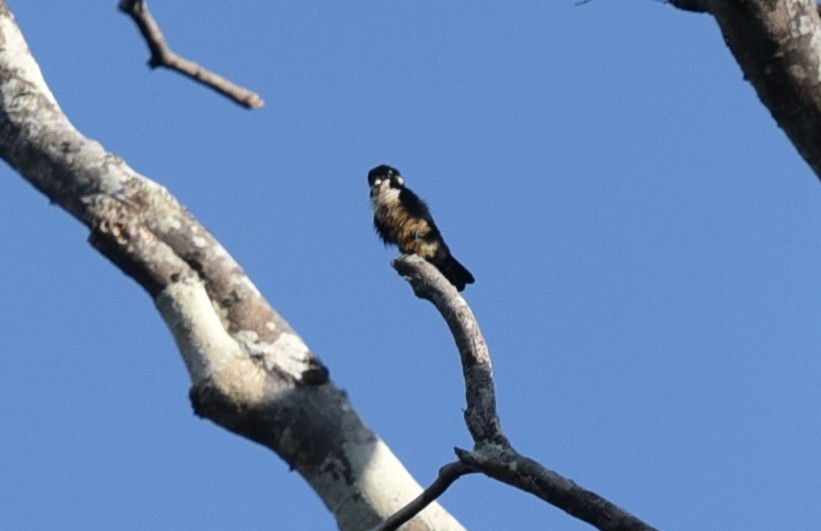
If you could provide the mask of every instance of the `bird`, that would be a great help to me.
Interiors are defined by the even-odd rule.
[[[452,255],[432,217],[427,204],[405,185],[404,178],[396,168],[384,164],[371,169],[368,174],[368,180],[370,187],[370,202],[374,213],[373,224],[375,231],[386,246],[390,244],[396,245],[402,253],[418,255],[436,267],[459,292],[463,291],[466,285],[476,282],[473,275],[459,262]]]

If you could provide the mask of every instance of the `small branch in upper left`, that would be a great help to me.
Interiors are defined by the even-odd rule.
[[[149,64],[150,68],[164,67],[174,70],[186,76],[227,97],[240,105],[250,109],[264,108],[265,102],[258,94],[234,83],[194,62],[180,56],[170,49],[159,26],[151,15],[145,0],[120,0],[119,9],[130,16],[136,23],[148,46],[151,53]]]

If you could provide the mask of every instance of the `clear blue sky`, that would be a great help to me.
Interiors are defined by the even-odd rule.
[[[461,416],[464,399],[458,356],[444,323],[429,303],[418,300],[388,265],[396,252],[383,249],[372,232],[365,172],[381,162],[398,166],[411,187],[428,202],[454,253],[478,279],[465,293],[492,348],[503,427],[519,450],[665,529],[807,529],[821,526],[821,274],[821,186],[746,83],[711,18],[679,12],[658,2],[523,1],[501,6],[471,2],[216,2],[151,4],[174,49],[260,92],[269,104],[263,111],[247,112],[175,74],[146,69],[147,51],[131,21],[116,11],[116,0],[84,3],[12,0],[11,5],[53,91],[78,128],[175,193],[226,245],[272,303],[303,336],[369,423],[424,484],[470,440]],[[0,373],[0,525],[10,529],[333,529],[334,522],[312,490],[274,454],[193,416],[187,396],[190,381],[170,335],[145,293],[86,244],[86,229],[3,165],[0,188],[3,369]],[[471,530],[588,528],[535,498],[475,475],[459,482],[442,498],[444,504]]]

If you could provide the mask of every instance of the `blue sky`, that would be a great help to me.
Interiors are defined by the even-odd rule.
[[[419,300],[387,264],[397,253],[383,249],[370,228],[366,172],[381,162],[399,167],[411,188],[427,200],[452,250],[478,279],[465,293],[489,342],[494,361],[503,426],[517,449],[664,529],[809,529],[821,523],[821,393],[821,274],[821,186],[747,84],[711,18],[679,12],[658,2],[523,2],[502,6],[469,2],[153,3],[152,9],[175,50],[261,93],[268,103],[263,111],[247,112],[177,75],[146,69],[147,51],[134,26],[110,1],[77,4],[29,0],[10,3],[53,91],[76,127],[176,194],[241,262],[257,285],[330,368],[334,381],[423,484],[470,439],[460,414],[464,403],[458,356],[444,323],[429,303]],[[5,365],[0,374],[0,519],[7,528],[115,529],[333,529],[334,522],[312,490],[275,455],[192,415],[187,395],[189,380],[171,337],[145,293],[86,244],[87,230],[4,166],[0,180],[0,214],[6,251],[0,267]],[[471,476],[455,484],[441,501],[471,530],[587,529],[552,506],[483,477]]]

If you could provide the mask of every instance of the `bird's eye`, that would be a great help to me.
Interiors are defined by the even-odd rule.
[[[376,185],[380,185],[382,181],[382,179],[380,178],[376,178],[378,179],[375,179],[373,184]]]
[[[404,180],[401,176],[397,176],[396,179],[397,183],[400,185],[404,185]]]

